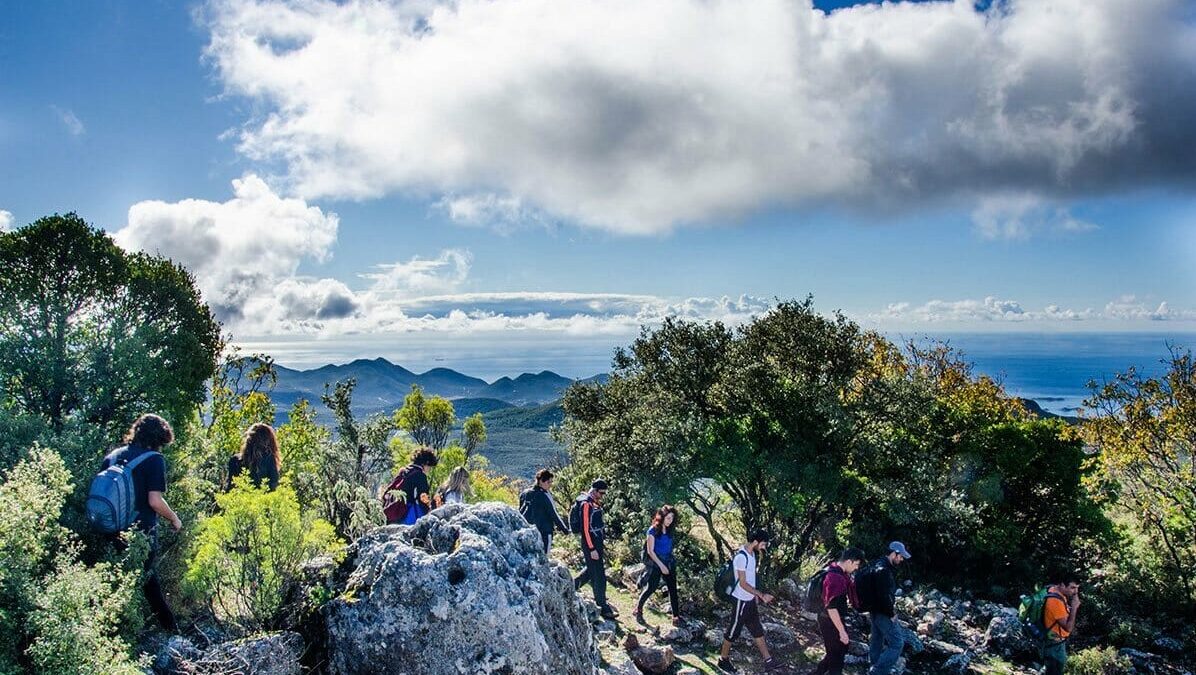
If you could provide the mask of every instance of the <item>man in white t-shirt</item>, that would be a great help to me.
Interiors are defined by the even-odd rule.
[[[771,657],[764,638],[764,631],[759,617],[758,606],[759,601],[769,605],[773,600],[773,596],[758,590],[756,584],[757,554],[768,547],[770,536],[768,532],[762,529],[756,529],[749,536],[749,541],[733,555],[733,568],[735,572],[736,584],[732,594],[735,600],[735,608],[730,626],[724,637],[718,663],[718,667],[725,672],[737,672],[729,659],[732,641],[738,638],[745,626],[763,657],[765,671],[780,667],[775,658]]]

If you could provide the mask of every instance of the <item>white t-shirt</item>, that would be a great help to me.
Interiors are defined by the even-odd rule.
[[[740,571],[745,572],[745,580],[752,588],[756,588],[756,556],[742,547],[733,557],[733,568],[735,572],[735,585],[732,594],[736,599],[747,601],[753,601],[756,597],[744,589],[738,582]]]

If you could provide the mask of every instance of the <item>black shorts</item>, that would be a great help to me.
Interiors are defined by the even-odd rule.
[[[764,634],[758,611],[758,603],[755,599],[748,601],[737,599],[731,625],[725,636],[726,641],[733,641],[738,638],[742,630],[746,627],[752,638],[762,638]]]

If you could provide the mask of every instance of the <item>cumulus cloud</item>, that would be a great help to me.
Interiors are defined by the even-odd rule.
[[[261,114],[247,121],[240,133],[240,151],[255,160],[280,160],[297,195],[360,198],[414,190],[442,200],[451,216],[462,221],[543,212],[581,224],[630,233],[650,233],[775,205],[830,204],[880,207],[1023,193],[1054,199],[1161,184],[1191,187],[1196,177],[1196,55],[1196,30],[1187,0],[1005,0],[979,11],[972,1],[867,4],[823,14],[807,0],[677,0],[369,1],[213,0],[204,14],[211,37],[206,53],[228,93],[252,98]],[[980,231],[1019,236],[1027,229],[1006,218]]]
[[[0,210],[0,233],[11,231],[14,220],[13,214],[6,210]]]
[[[275,293],[290,293],[283,305],[291,309],[310,305],[316,295],[333,292],[332,282],[306,282],[295,278],[300,263],[306,259],[318,261],[326,259],[336,239],[339,218],[299,199],[279,197],[260,177],[251,174],[233,181],[233,198],[222,203],[189,198],[178,202],[144,201],[130,207],[127,225],[113,235],[117,242],[128,250],[141,250],[169,257],[185,266],[195,275],[204,297],[220,320],[235,323],[252,314],[259,318],[273,313]],[[287,287],[278,286],[283,280],[290,280]],[[313,286],[300,292],[302,283]]]
[[[1032,194],[1023,194],[983,197],[972,214],[972,219],[978,232],[987,239],[1004,239],[1011,240],[1026,239],[1035,234],[1044,232],[1061,233],[1078,233],[1097,229],[1096,225],[1073,216],[1068,209]]]
[[[86,132],[86,128],[82,122],[73,111],[55,106],[50,106],[66,129],[69,134],[73,136],[78,136],[82,135]]]
[[[1180,310],[1172,308],[1164,301],[1151,305],[1133,296],[1124,296],[1108,303],[1100,310],[1089,308],[1080,310],[1063,308],[1053,303],[1040,309],[1027,309],[1019,302],[989,296],[981,300],[968,299],[948,301],[934,300],[918,305],[907,302],[891,303],[884,311],[868,315],[865,319],[870,322],[885,325],[916,323],[959,324],[1027,323],[1044,324],[1067,322],[1097,321],[1125,324],[1138,324],[1167,321],[1188,322],[1196,321],[1196,310]]]

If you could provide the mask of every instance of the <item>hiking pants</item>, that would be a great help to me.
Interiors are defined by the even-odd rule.
[[[663,576],[658,566],[651,562],[646,574],[648,575],[646,587],[639,597],[636,610],[642,612],[644,605],[654,592],[660,588],[662,580],[667,588],[672,616],[676,617],[680,616],[676,577],[676,570],[675,565],[669,565],[670,573]]]
[[[818,663],[813,675],[841,675],[843,670],[844,662],[848,647],[840,641],[838,630],[829,617],[824,613],[820,613],[818,617],[818,626],[825,645],[825,657]]]
[[[601,608],[607,607],[604,551],[598,550],[599,555],[598,560],[593,560],[583,546],[584,571],[574,579],[575,589],[579,589],[588,582],[592,589],[595,603]]]
[[[1063,675],[1068,656],[1066,649],[1066,641],[1045,645],[1042,649],[1042,657],[1045,663],[1046,669],[1045,671],[1046,675]]]
[[[894,618],[876,613],[871,613],[870,652],[870,664],[869,675],[890,675],[895,664],[902,652],[904,644]]]
[[[550,530],[546,532],[542,530],[538,530],[540,534],[545,553],[549,553],[551,549],[552,535],[552,531]]]

